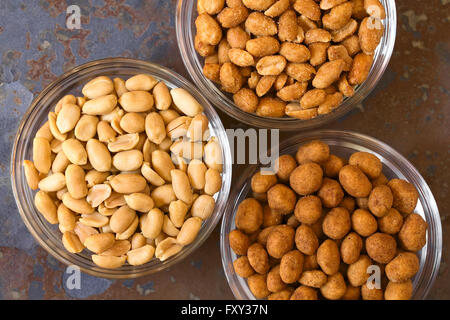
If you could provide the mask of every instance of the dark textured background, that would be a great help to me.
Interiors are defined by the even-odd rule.
[[[0,0],[0,197],[0,299],[59,299],[82,298],[103,299],[108,298],[131,299],[229,299],[233,297],[223,274],[218,243],[219,233],[218,228],[205,244],[186,260],[162,273],[134,280],[114,281],[83,275],[81,290],[70,290],[65,287],[65,267],[39,247],[21,221],[11,192],[9,167],[11,146],[19,121],[35,95],[60,74],[77,65],[96,59],[114,56],[122,56],[142,59],[165,65],[186,76],[186,72],[178,52],[175,33],[176,0],[71,0],[27,0]],[[375,90],[358,109],[336,123],[326,127],[351,130],[371,135],[389,144],[410,160],[418,169],[431,187],[440,209],[444,233],[443,257],[439,276],[429,296],[433,299],[450,299],[450,276],[447,264],[449,257],[448,247],[450,226],[449,213],[450,128],[449,81],[450,51],[449,44],[450,0],[397,0],[399,22],[396,47],[389,67]],[[80,5],[82,13],[82,30],[68,30],[65,25],[67,7],[72,4]],[[239,127],[239,123],[222,114],[225,127]]]

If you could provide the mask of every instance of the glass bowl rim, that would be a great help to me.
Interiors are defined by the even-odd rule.
[[[232,178],[232,167],[230,147],[223,124],[218,114],[209,101],[197,88],[194,84],[178,73],[158,64],[137,59],[118,57],[111,57],[91,61],[75,67],[65,72],[45,87],[32,101],[23,116],[17,129],[11,153],[10,171],[11,175],[11,186],[18,211],[23,222],[38,244],[42,247],[57,260],[65,265],[76,265],[85,273],[93,276],[111,279],[130,279],[152,274],[171,267],[184,259],[201,246],[209,237],[220,221],[230,193]],[[202,227],[205,231],[199,234],[197,239],[176,255],[163,262],[158,261],[157,264],[146,270],[139,270],[138,274],[130,265],[127,270],[115,269],[95,268],[102,271],[93,270],[92,266],[78,265],[75,261],[77,257],[83,258],[77,254],[67,253],[63,256],[59,251],[60,248],[52,248],[34,226],[30,218],[34,213],[32,211],[29,218],[25,211],[29,209],[33,210],[34,204],[24,204],[20,199],[18,185],[22,184],[18,179],[17,171],[22,169],[21,163],[17,163],[18,159],[19,145],[28,139],[23,137],[24,127],[32,114],[37,106],[47,95],[60,86],[64,86],[63,82],[70,77],[76,77],[82,71],[95,77],[97,73],[105,68],[111,68],[115,64],[127,68],[137,68],[142,67],[163,74],[160,78],[169,82],[181,82],[183,87],[197,98],[201,98],[203,107],[213,116],[210,122],[215,122],[214,132],[222,146],[224,172],[222,188],[219,194],[213,214],[209,219],[204,222]],[[41,105],[40,109],[47,107],[47,105]]]

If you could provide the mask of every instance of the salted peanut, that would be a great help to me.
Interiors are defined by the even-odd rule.
[[[113,246],[106,250],[100,253],[101,256],[108,256],[119,257],[125,255],[130,251],[131,247],[130,241],[126,240],[116,240],[113,245]],[[135,234],[138,235],[140,234]],[[145,242],[145,237],[144,240]]]
[[[353,230],[363,237],[367,237],[373,234],[377,229],[377,222],[374,216],[368,211],[364,209],[358,209],[353,212],[351,219],[352,225]]]
[[[75,104],[63,104],[56,118],[56,125],[60,133],[64,134],[74,129],[79,119],[80,119],[81,111],[79,106]]]
[[[73,95],[65,95],[58,101],[55,107],[55,111],[56,115],[61,109],[64,103],[65,104],[76,104],[76,97]]]
[[[318,110],[318,114],[325,114],[329,113],[335,109],[342,103],[343,99],[343,94],[339,92],[337,92],[332,94],[328,94],[323,102],[319,105]]]
[[[123,79],[119,78],[114,78],[113,80],[114,88],[116,93],[119,98],[126,92],[128,92],[128,91],[125,86],[125,82]]]
[[[144,162],[151,162],[151,156],[153,151],[157,150],[157,145],[147,139],[146,138],[143,147],[142,145],[142,150]]]
[[[225,2],[225,0],[201,0],[197,1],[197,9],[200,15],[200,12],[203,13],[205,12],[211,15],[214,15],[218,13],[223,9]]]
[[[274,89],[278,91],[279,90],[281,90],[286,84],[290,85],[288,83],[288,79],[289,77],[283,71],[281,74],[277,76],[275,81],[273,85]]]
[[[85,179],[85,173],[83,169],[79,166],[74,164],[70,164],[65,171],[65,180],[69,194],[75,199],[80,199],[86,197],[88,191]]]
[[[65,206],[71,210],[77,213],[82,214],[89,214],[93,213],[95,209],[84,199],[76,199],[71,196],[69,192],[68,192],[63,195],[62,201]]]
[[[205,146],[203,154],[204,162],[208,168],[211,168],[216,170],[222,173],[223,167],[222,149],[216,137],[212,137]]]
[[[300,29],[303,34],[303,29],[297,25],[297,16],[294,10],[287,10],[280,16],[279,21],[278,34],[278,38],[282,41],[296,42],[299,43],[301,39],[298,38]]]
[[[189,127],[191,123],[192,119],[191,117],[183,116],[181,116],[171,121],[166,127],[167,135],[169,138],[173,140],[177,139],[186,135]]]
[[[384,28],[383,24],[379,21],[373,20],[375,19],[370,17],[363,20],[360,25],[359,32],[358,31],[360,45],[362,50],[365,54],[372,55],[380,42],[384,32]]]
[[[147,244],[147,240],[142,233],[136,233],[132,236],[131,241],[131,249],[137,249],[142,247],[146,245]]]
[[[126,261],[127,256],[124,255],[119,257],[115,256],[94,255],[93,255],[92,254],[92,259],[95,264],[100,267],[110,269],[115,269],[121,267]]]
[[[348,37],[340,43],[345,47],[346,47],[348,54],[352,57],[356,55],[357,53],[361,51],[359,40],[359,38],[357,35],[353,35]]]
[[[252,10],[259,11],[263,11],[269,8],[275,1],[276,0],[242,0],[242,3],[248,8]]]
[[[85,174],[85,180],[87,184],[87,187],[90,188],[97,184],[99,184],[103,183],[110,174],[109,172],[100,172],[94,169],[89,171]]]
[[[48,118],[49,128],[54,138],[58,140],[63,141],[67,139],[67,133],[64,134],[59,131],[57,124],[57,115],[55,112],[51,112],[48,114]]]
[[[269,75],[261,77],[256,86],[255,91],[257,96],[260,97],[261,97],[268,93],[271,89],[276,80],[277,77],[272,75]],[[256,101],[257,103],[259,102],[257,101]]]
[[[55,139],[53,139],[50,143],[50,147],[52,152],[57,154],[58,153],[62,150],[62,141]]]
[[[130,112],[145,112],[151,110],[153,106],[154,102],[153,96],[149,92],[145,91],[133,91],[131,92],[127,92],[122,95],[119,100],[120,105],[122,106],[125,111]]]
[[[85,240],[90,236],[96,234],[100,233],[99,232],[98,230],[94,228],[83,224],[79,222],[76,222],[76,225],[74,229],[74,232],[78,237],[82,244],[84,244]]]
[[[245,97],[241,99],[240,95],[237,102],[236,100],[235,102],[238,106],[239,107],[245,111],[248,109],[249,110],[253,110],[254,111],[249,111],[247,112],[252,112],[256,111],[251,108],[255,108],[255,102],[257,105],[257,97],[253,95],[248,98],[245,96],[250,94],[246,93],[242,95]],[[255,90],[257,86],[259,83],[261,77],[260,76],[256,71],[253,71],[247,81],[249,88]],[[244,98],[245,99],[249,99],[248,102],[245,102]],[[251,89],[247,91],[250,92],[254,93]],[[247,88],[243,88],[244,91]],[[242,89],[237,92],[239,93]],[[237,104],[239,103],[240,105]]]
[[[27,183],[30,188],[30,189],[35,190],[39,187],[38,186],[40,179],[38,170],[36,168],[32,162],[28,160],[24,160],[22,165],[23,165],[25,175]],[[55,172],[57,171],[52,171]]]
[[[149,91],[154,88],[154,87],[158,82],[153,76],[146,74],[138,74],[136,75],[131,77],[125,82],[125,86],[128,91]]]
[[[309,45],[318,42],[327,43],[331,41],[331,35],[327,30],[319,28],[315,28],[317,29],[312,29],[308,30],[305,34],[305,44]]]
[[[119,240],[126,240],[132,237],[132,236],[136,231],[137,228],[139,224],[139,218],[137,215],[130,225],[126,230],[121,233],[117,233],[116,235],[116,239]]]
[[[97,184],[90,189],[86,198],[86,201],[91,204],[92,207],[97,207],[103,202],[109,198],[110,198],[112,192],[111,187],[107,184]]]
[[[114,89],[114,85],[110,78],[105,76],[100,76],[90,80],[87,84],[86,83],[82,89],[82,94],[89,99],[93,99],[110,94],[112,93]]]
[[[364,0],[364,8],[367,13],[372,17],[378,19],[384,19],[386,18],[386,14],[385,10],[383,6],[379,0]]]
[[[187,172],[191,186],[195,189],[199,190],[203,190],[205,186],[206,181],[205,178],[205,174],[207,170],[207,167],[201,160],[195,159],[189,163],[188,167]]]
[[[284,101],[275,98],[267,97],[266,97],[261,99],[258,105],[256,112],[256,114],[260,116],[275,117],[283,117],[286,104]]]
[[[141,247],[127,252],[127,260],[130,265],[137,266],[142,265],[150,261],[153,257],[155,252],[155,248],[152,246],[147,244]]]
[[[177,169],[174,169],[170,171],[170,172],[172,180],[172,184],[174,192],[177,198],[188,204],[192,203],[193,199],[193,195],[190,184],[188,176],[185,172],[182,171]]]
[[[170,237],[168,237],[162,241],[157,245],[155,253],[155,257],[163,261],[167,260],[167,259],[176,254],[181,250],[183,246],[177,243],[175,238]]]
[[[260,274],[264,274],[268,272],[270,266],[269,265],[269,260],[267,252],[262,245],[258,243],[253,243],[255,244],[250,245],[247,251],[247,256],[250,264],[255,271]]]
[[[71,138],[66,140],[65,140],[62,145],[62,149],[67,158],[69,159],[71,163],[79,165],[83,165],[87,164],[88,156],[86,150],[79,140]],[[35,163],[36,165],[36,161],[34,161]]]
[[[419,215],[415,213],[410,213],[406,218],[400,231],[398,235],[401,246],[407,250],[412,251],[418,251],[423,248],[426,243],[426,238],[428,225],[426,221]]]
[[[352,59],[349,55],[346,48],[342,45],[333,45],[328,48],[327,52],[329,61],[339,60],[340,59],[344,60],[345,64],[343,68],[343,71],[349,71],[353,60]]]
[[[41,191],[41,190],[36,193],[34,200],[34,203],[36,207],[36,208],[44,217],[49,223],[53,224],[57,224],[58,222],[57,212],[57,208],[54,201],[47,192]]]
[[[113,191],[110,197],[104,201],[104,204],[106,208],[111,209],[116,208],[127,204],[124,198],[124,195]]]
[[[35,167],[40,173],[44,174],[48,174],[52,164],[51,157],[51,153],[52,153],[49,141],[48,139],[38,137],[33,139],[33,162]]]
[[[144,117],[137,113],[126,113],[120,120],[120,126],[125,132],[130,133],[139,133],[144,131],[145,129],[145,121]]]
[[[112,163],[116,169],[117,168],[120,171],[132,171],[136,170],[140,168],[143,162],[143,155],[141,151],[137,150],[130,150],[126,151],[123,151],[115,154],[113,158],[112,159]]]
[[[175,88],[170,91],[173,101],[179,110],[189,117],[193,117],[202,112],[203,108],[197,100],[186,90],[182,88]]]
[[[52,134],[50,128],[49,123],[47,120],[38,130],[36,133],[35,137],[38,138],[43,138],[49,141],[49,142],[54,138]]]
[[[278,259],[288,252],[293,249],[295,232],[292,226],[284,225],[280,225],[274,227],[269,233],[267,239],[267,243],[266,245],[267,251],[271,257]]]
[[[308,91],[302,96],[300,100],[300,104],[303,109],[307,109],[316,107],[323,103],[325,101],[326,95],[325,91],[321,89],[313,89]]]
[[[342,59],[338,59],[336,60],[330,61],[322,65],[317,72],[316,76],[313,80],[312,84],[315,88],[324,89],[328,87],[333,83],[339,79],[340,75],[345,68],[346,62]]]
[[[345,46],[348,50],[348,46],[345,43],[356,31],[358,28],[358,24],[356,20],[352,19],[350,19],[350,20],[346,25],[339,29],[331,31],[331,35],[332,41],[336,43],[341,42],[343,42],[341,44]],[[355,54],[354,50],[352,50],[348,52],[352,56]],[[357,40],[357,36],[353,36],[355,40],[356,38]],[[358,43],[358,47],[359,49],[359,45]]]
[[[126,202],[129,207],[134,210],[141,212],[147,212],[151,210],[154,206],[154,202],[150,196],[143,193],[132,193],[134,194],[126,195],[124,197]]]
[[[373,55],[368,55],[364,53],[358,53],[354,58],[352,66],[348,76],[348,82],[352,85],[358,85],[363,83],[366,79],[370,71],[372,65],[373,59]]]
[[[76,97],[76,104],[81,108],[88,99],[85,97]]]
[[[364,6],[364,0],[351,0],[353,4],[352,16],[357,19],[361,20],[366,17],[368,16],[368,14],[365,9]]]
[[[284,12],[288,9],[290,4],[290,0],[278,0],[269,7],[268,6],[267,10],[263,13],[267,16],[274,18],[281,15]]]
[[[142,191],[146,185],[146,181],[140,174],[130,173],[120,173],[112,178],[110,181],[110,184],[114,191],[118,193],[128,194]]]
[[[155,186],[161,186],[165,184],[165,182],[163,178],[156,172],[151,168],[149,163],[148,162],[144,162],[141,168],[141,173],[145,178],[150,183]]]
[[[152,163],[154,171],[162,178],[166,181],[170,182],[172,180],[170,172],[171,170],[175,169],[175,167],[171,159],[169,154],[167,152],[159,150],[156,150],[152,152]],[[154,180],[158,182],[159,179],[155,179],[154,175],[150,173],[150,175],[148,178],[146,174],[147,179],[150,178],[149,182],[153,182],[150,180]]]
[[[306,120],[311,119],[317,116],[318,112],[317,108],[303,109],[301,108],[300,104],[296,103],[289,103],[286,107],[285,112],[288,116],[302,120]]]
[[[112,94],[108,94],[110,95],[101,96],[97,98],[90,100],[89,100],[83,105],[82,110],[83,114],[94,115],[106,115],[112,112],[113,111],[117,104],[117,97]]]
[[[271,209],[278,211],[282,214],[288,214],[293,212],[295,207],[296,199],[296,195],[291,189],[286,186],[282,184],[276,184],[270,188],[267,192],[267,200],[269,205]]]
[[[403,218],[401,214],[395,209],[394,208],[390,208],[384,216],[378,219],[378,226],[380,231],[384,233],[391,234],[396,234],[400,231],[403,224]]]
[[[134,210],[127,206],[122,206],[114,212],[110,219],[109,225],[112,231],[116,233],[121,233],[128,229],[133,222],[136,217],[136,213]]]
[[[177,200],[177,198],[174,192],[172,184],[165,184],[165,185],[158,187],[157,187],[151,192],[151,196],[154,201],[155,207],[161,207],[167,205],[168,205],[173,201]]]
[[[203,114],[197,114],[197,115],[193,117],[188,126],[187,130],[186,135],[190,140],[195,142],[200,141],[207,140],[207,139],[209,135],[208,129],[209,123],[208,118]]]
[[[67,250],[71,253],[75,253],[73,254],[79,253],[83,251],[84,247],[80,240],[76,234],[70,231],[67,231],[63,232],[62,242],[66,250]]]
[[[326,14],[322,17],[322,21],[324,28],[331,30],[338,30],[345,26],[351,18],[352,14],[352,3],[348,1],[336,6],[332,8],[328,14]]]
[[[408,280],[412,278],[419,270],[419,258],[414,253],[408,252],[404,252],[398,254],[395,258],[386,265],[385,272],[389,280],[396,283],[400,283]]]
[[[329,208],[333,208],[337,207],[344,197],[344,193],[339,183],[335,180],[327,178],[323,178],[323,183],[317,194],[320,198],[324,207]]]
[[[101,228],[108,225],[109,221],[108,217],[105,216],[97,212],[95,212],[91,214],[85,214],[81,215],[81,217],[78,221],[83,224],[92,227],[97,228]]]
[[[188,219],[187,219],[182,226],[180,231],[177,236],[177,242],[182,245],[185,246],[191,244],[196,238],[201,228],[202,223],[202,219],[197,217],[192,217]]]
[[[214,210],[215,206],[215,201],[213,197],[209,195],[203,194],[205,195],[200,195],[193,203],[191,209],[191,213],[193,217],[198,217],[204,220],[208,219],[212,214]]]
[[[84,241],[84,245],[91,251],[97,254],[107,250],[113,246],[115,241],[114,234],[110,233],[102,233],[98,234],[95,234],[90,236]]]
[[[256,36],[271,36],[276,34],[278,30],[276,23],[269,17],[260,12],[252,12],[248,17],[245,22],[245,31],[252,34]]]
[[[340,263],[340,257],[339,250],[337,244],[333,240],[327,239],[320,245],[317,251],[317,262],[323,271],[328,275],[332,275],[338,272]]]
[[[297,22],[300,27],[305,31],[303,32],[309,31],[307,30],[318,28],[318,24],[304,15],[300,15],[297,19]]]
[[[393,207],[402,213],[407,214],[412,213],[416,206],[418,201],[419,195],[415,186],[408,182],[404,180],[400,179],[393,179],[389,181],[388,185],[392,192],[394,199],[393,203]]]
[[[143,235],[147,238],[154,239],[161,233],[164,221],[164,214],[161,210],[157,208],[152,208],[154,209],[150,210],[148,214],[144,215],[142,220],[141,223],[141,228]]]
[[[99,121],[98,117],[90,115],[82,115],[75,127],[74,133],[76,138],[81,141],[87,141],[95,136],[97,132],[97,129]],[[100,136],[100,131],[99,134]]]
[[[105,144],[104,144],[98,140],[94,139],[90,139],[86,145],[87,154],[90,163],[94,169],[100,172],[105,172],[111,169],[112,160],[111,155],[108,149]]]
[[[281,259],[280,266],[280,274],[281,280],[285,283],[289,284],[298,281],[303,270],[304,257],[302,253],[297,250],[292,250],[284,255]]]
[[[372,190],[369,196],[368,202],[368,206],[370,210],[374,215],[378,217],[382,217],[387,214],[393,203],[393,196],[391,190],[388,186],[384,185],[380,185],[372,189]]]
[[[139,142],[140,139],[139,134],[135,133],[133,134],[125,134],[113,139],[112,141],[108,142],[108,150],[111,152],[118,152],[123,151],[130,150],[136,147]]]
[[[301,195],[306,195],[311,194],[315,192],[319,189],[322,184],[323,176],[323,172],[321,168],[318,164],[312,162],[303,164],[298,167],[291,173],[290,178],[290,185],[294,191]]]
[[[273,37],[267,36],[263,36],[265,37],[260,37],[247,41],[245,50],[255,57],[260,57],[273,55],[277,53],[280,49],[280,45],[277,39]]]
[[[299,13],[314,21],[319,21],[321,17],[321,13],[319,5],[313,0],[303,0],[301,1],[297,1],[293,4],[293,8]]]
[[[103,120],[98,122],[96,131],[97,131],[99,141],[104,142],[108,142],[108,143],[114,140],[117,135],[117,133],[111,126],[108,122]]]
[[[291,77],[300,82],[305,82],[311,79],[313,74],[315,74],[316,70],[310,64],[306,63],[288,63],[286,67],[286,74]]]
[[[180,200],[175,200],[177,201],[172,201],[169,206],[169,215],[170,219],[174,225],[175,227],[180,228],[183,224],[185,220],[185,217],[189,209],[189,208],[184,202]]]
[[[39,181],[38,188],[43,191],[48,192],[55,192],[64,188],[66,184],[65,178],[64,174],[60,173],[54,173]]]
[[[280,266],[279,264],[275,266],[268,272],[267,277],[267,287],[270,292],[279,292],[287,288],[287,284],[282,281],[280,274]]]
[[[323,221],[322,226],[324,234],[330,238],[335,240],[342,239],[350,230],[352,225],[351,224],[349,212],[345,208],[337,207],[329,211],[325,217]]]

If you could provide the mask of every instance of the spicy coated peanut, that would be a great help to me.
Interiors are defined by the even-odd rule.
[[[145,264],[155,257],[163,261],[178,253],[185,246],[195,241],[204,220],[212,215],[215,205],[214,195],[219,192],[222,185],[222,149],[217,139],[210,136],[208,119],[203,113],[203,107],[196,98],[183,88],[170,88],[163,82],[148,74],[138,74],[126,80],[101,76],[92,79],[82,89],[83,98],[68,94],[59,100],[54,111],[49,113],[48,120],[38,131],[33,141],[33,161],[25,160],[23,165],[26,181],[32,190],[39,189],[35,195],[35,207],[50,224],[59,224],[64,247],[71,253],[79,253],[86,248],[93,253],[91,257],[94,263],[103,268],[117,268],[126,263],[135,266]],[[213,9],[210,2],[205,2],[209,11]],[[206,22],[211,20],[204,16]]]

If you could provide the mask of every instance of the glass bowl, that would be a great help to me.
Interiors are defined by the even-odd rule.
[[[197,1],[193,0],[178,0],[176,19],[176,29],[178,46],[185,66],[194,82],[206,98],[225,113],[242,122],[255,127],[286,130],[306,130],[320,127],[345,115],[359,104],[362,100],[366,98],[375,87],[381,78],[389,62],[394,48],[397,24],[397,17],[395,0],[380,0],[384,6],[387,16],[383,23],[385,27],[385,32],[375,53],[373,65],[366,81],[355,90],[355,95],[344,100],[341,105],[332,112],[309,120],[301,120],[287,117],[283,118],[276,118],[262,117],[252,113],[248,113],[238,108],[234,103],[230,95],[221,91],[219,87],[203,75],[203,59],[196,51],[194,47],[194,40],[196,32],[195,25],[195,20],[197,16],[196,5]]]
[[[157,272],[173,265],[185,258],[201,245],[208,237],[220,220],[228,199],[232,175],[232,164],[230,148],[225,130],[219,117],[213,107],[195,87],[180,75],[170,70],[158,65],[142,61],[123,58],[111,58],[91,62],[77,67],[67,72],[53,82],[36,97],[23,117],[16,136],[12,152],[11,172],[12,188],[21,217],[29,230],[39,243],[43,247],[58,260],[67,265],[74,265],[79,266],[81,270],[91,275],[109,278],[134,278]],[[223,155],[223,164],[222,189],[216,196],[216,206],[211,217],[204,222],[196,240],[176,255],[163,262],[153,258],[149,263],[137,267],[125,265],[118,269],[107,269],[101,268],[94,264],[86,250],[79,254],[72,254],[66,251],[61,240],[62,235],[56,226],[51,226],[35,208],[34,203],[34,192],[28,187],[22,167],[23,160],[32,158],[32,142],[36,132],[47,119],[48,112],[52,110],[60,98],[69,93],[80,93],[82,85],[95,77],[103,75],[126,78],[141,73],[149,73],[159,80],[165,81],[169,88],[181,87],[187,90],[203,105],[205,114],[209,119],[211,135],[217,137],[222,147]]]
[[[280,143],[280,154],[294,154],[300,145],[312,140],[319,139],[328,144],[332,153],[347,158],[354,152],[361,151],[373,153],[383,162],[383,172],[388,179],[399,178],[407,180],[415,186],[419,193],[419,201],[414,211],[420,215],[428,222],[427,243],[418,254],[420,262],[420,269],[413,279],[413,285],[414,289],[412,299],[425,299],[438,273],[441,258],[442,244],[442,233],[441,222],[437,205],[433,196],[424,179],[408,160],[389,146],[382,142],[371,137],[362,134],[346,131],[324,130],[298,134]],[[235,229],[234,217],[239,203],[246,198],[250,190],[250,178],[258,169],[257,164],[249,167],[240,175],[240,180],[236,183],[234,191],[230,196],[230,201],[223,219],[221,229],[221,251],[223,267],[229,284],[236,299],[255,299],[248,287],[246,280],[236,275],[233,268],[233,262],[237,257],[229,246],[228,235],[231,230]]]

